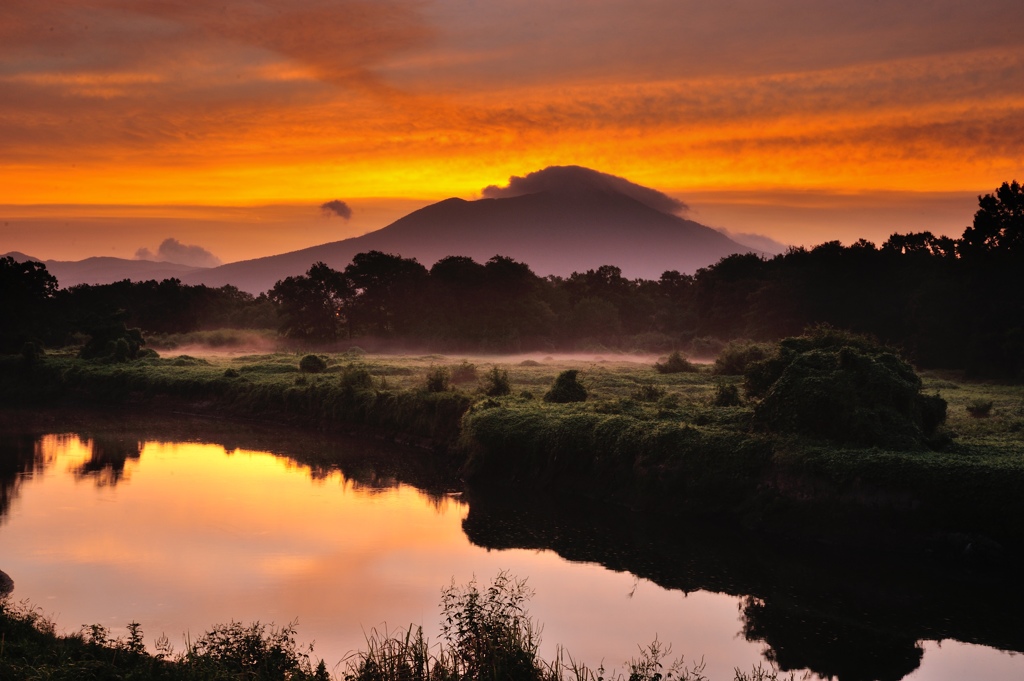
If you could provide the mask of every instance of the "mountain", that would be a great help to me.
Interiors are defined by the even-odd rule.
[[[733,253],[758,252],[734,241],[718,231],[657,208],[650,202],[604,184],[584,181],[522,194],[469,201],[453,198],[424,207],[379,230],[361,236],[270,257],[237,262],[192,273],[182,281],[218,286],[230,283],[249,292],[265,291],[283,277],[304,273],[314,262],[321,261],[335,269],[343,269],[356,253],[377,250],[415,258],[428,267],[447,255],[464,255],[481,262],[500,254],[527,263],[537,275],[567,275],[606,265],[618,266],[625,277],[656,279],[667,269],[690,273]]]
[[[160,280],[171,278],[182,279],[203,269],[169,262],[158,262],[143,260],[133,260],[111,257],[92,257],[79,261],[42,260],[19,252],[10,252],[1,257],[11,257],[18,262],[35,261],[45,264],[48,272],[57,278],[60,287],[67,288],[80,284],[107,284],[128,279],[135,281]]]
[[[667,195],[621,178],[578,166],[555,166],[510,179],[509,186],[484,188],[483,198],[472,202],[454,197],[419,209],[381,229],[361,236],[277,255],[227,264],[208,269],[170,263],[98,257],[76,262],[44,261],[63,288],[80,283],[108,283],[125,279],[142,280],[176,277],[184,283],[220,287],[228,283],[250,293],[262,293],[287,276],[303,274],[318,260],[341,271],[357,253],[376,250],[417,259],[428,268],[443,257],[461,254],[482,263],[498,254],[526,263],[539,275],[567,275],[606,265],[618,266],[627,278],[657,279],[667,269],[690,273],[734,253],[761,252],[732,240],[723,233],[677,215],[686,205]]]

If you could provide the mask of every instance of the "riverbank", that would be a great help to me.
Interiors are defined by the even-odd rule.
[[[902,547],[948,544],[952,553],[977,554],[998,561],[1022,551],[1024,505],[1024,391],[1018,386],[962,382],[947,375],[925,375],[923,392],[940,394],[949,404],[942,450],[849,446],[792,433],[779,434],[753,428],[754,402],[718,406],[722,389],[739,385],[741,377],[713,375],[707,365],[685,373],[658,373],[651,358],[554,357],[457,359],[440,356],[396,357],[349,353],[325,356],[318,371],[302,371],[298,354],[149,358],[127,363],[102,363],[54,353],[29,364],[21,358],[4,358],[0,402],[7,404],[88,404],[189,412],[335,431],[369,433],[431,450],[433,465],[461,472],[471,486],[493,485],[581,497],[649,513],[728,516],[756,529],[860,546]],[[561,404],[541,400],[557,374],[576,367],[589,394],[585,402]],[[507,395],[490,396],[494,372],[507,372]],[[984,417],[969,411],[979,404],[989,404]]]

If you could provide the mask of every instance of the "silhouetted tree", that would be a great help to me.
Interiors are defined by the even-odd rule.
[[[0,261],[0,333],[0,352],[15,353],[20,351],[25,342],[39,340],[46,332],[46,328],[50,320],[52,302],[58,287],[57,279],[49,273],[43,263],[33,261],[19,262],[10,257],[2,257]]]
[[[277,305],[282,318],[281,333],[289,337],[309,340],[328,341],[337,339],[346,319],[345,314],[347,306],[351,304],[353,291],[350,282],[344,274],[332,269],[322,262],[316,262],[304,275],[289,277],[276,283],[268,294],[268,298]]]
[[[966,228],[961,240],[961,252],[966,257],[998,251],[1019,254],[1024,250],[1024,188],[1016,181],[1009,183],[1003,183],[994,194],[979,196],[979,209],[975,214],[972,226]]]
[[[425,292],[428,276],[426,268],[417,261],[378,251],[357,254],[344,271],[355,293],[350,312],[353,329],[382,336],[403,335],[422,319],[421,305]]]

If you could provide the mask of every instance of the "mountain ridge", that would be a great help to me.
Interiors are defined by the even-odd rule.
[[[506,187],[489,186],[482,191],[483,199],[469,200],[453,197],[422,207],[382,228],[366,234],[293,251],[206,268],[163,262],[97,257],[75,262],[43,261],[64,287],[80,283],[109,283],[126,279],[178,278],[184,283],[218,287],[229,284],[254,294],[269,290],[279,279],[305,273],[314,262],[321,262],[342,271],[357,253],[376,250],[416,259],[428,267],[446,256],[467,256],[481,263],[498,254],[527,264],[536,274],[565,276],[607,265],[618,266],[626,278],[656,279],[668,269],[690,274],[734,253],[764,253],[731,239],[726,234],[676,214],[688,209],[682,201],[625,179],[578,166],[553,166],[511,179]]]
[[[356,253],[377,250],[415,258],[428,267],[443,257],[462,254],[481,262],[500,254],[526,263],[539,275],[565,275],[605,265],[618,266],[627,278],[658,278],[666,269],[691,273],[734,253],[761,252],[735,242],[720,232],[690,220],[654,209],[635,199],[616,192],[578,190],[568,193],[546,191],[504,198],[484,198],[472,201],[452,197],[419,209],[381,229],[359,236],[273,256],[232,263],[193,273],[185,280],[217,287],[229,283],[252,292],[264,291],[286,276],[304,273],[312,263],[319,261],[342,270]]]

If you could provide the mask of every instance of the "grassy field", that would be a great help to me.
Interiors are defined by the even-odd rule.
[[[438,464],[459,469],[470,484],[483,485],[499,480],[508,485],[544,489],[660,512],[725,512],[768,525],[829,523],[868,512],[884,522],[987,537],[1018,544],[1024,537],[1019,519],[1024,514],[1024,386],[969,382],[947,373],[924,373],[922,393],[939,395],[949,403],[941,450],[891,451],[752,429],[753,403],[721,399],[744,378],[715,375],[712,365],[696,365],[696,371],[663,374],[655,368],[659,357],[623,355],[466,357],[436,355],[369,355],[358,350],[320,355],[316,362],[300,353],[245,354],[211,349],[200,356],[165,351],[164,356],[119,363],[79,360],[71,353],[52,352],[33,363],[16,356],[0,359],[0,401],[9,404],[79,403],[120,405],[232,416],[328,430],[368,430],[439,451]],[[558,375],[572,369],[587,392],[586,401],[563,404],[543,400]]]

